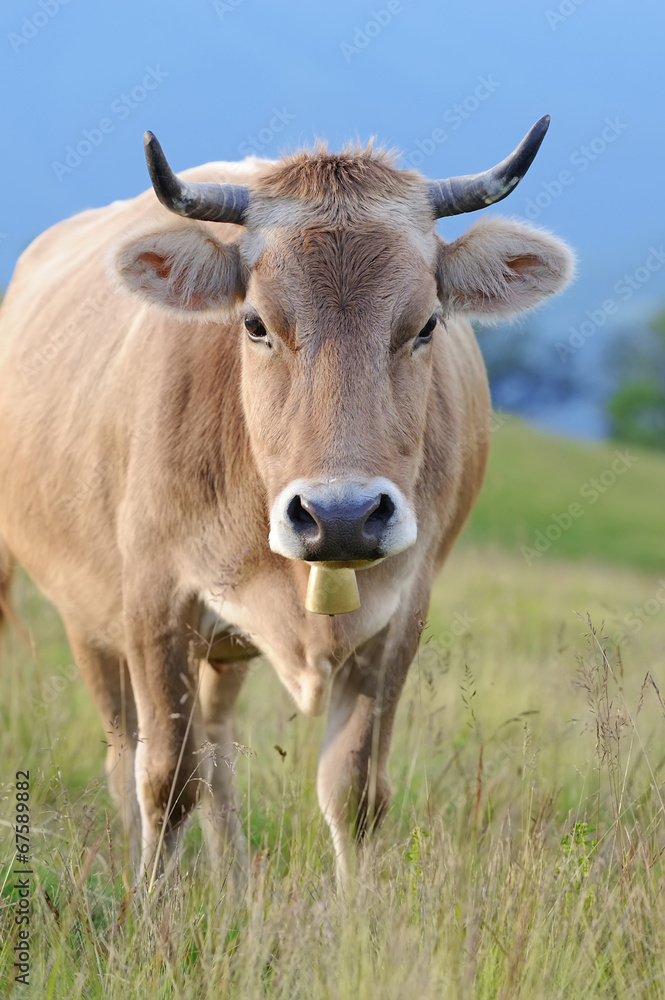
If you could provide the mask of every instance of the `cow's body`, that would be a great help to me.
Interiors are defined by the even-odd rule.
[[[190,180],[242,183],[265,190],[243,249],[243,267],[262,273],[265,284],[251,292],[253,307],[268,315],[278,300],[269,290],[282,272],[290,282],[280,315],[271,314],[270,390],[253,391],[254,365],[267,366],[265,346],[244,345],[244,293],[235,294],[216,312],[170,312],[136,300],[109,277],[109,252],[131,236],[170,230],[227,245],[245,237],[242,226],[183,222],[176,229],[152,192],[62,222],[41,236],[22,256],[2,309],[0,335],[0,562],[19,560],[60,611],[80,667],[112,736],[108,764],[111,786],[131,828],[139,803],[145,867],[154,855],[165,810],[178,821],[197,800],[196,752],[203,739],[222,745],[232,741],[232,711],[249,656],[265,653],[302,712],[319,713],[329,706],[329,724],[319,767],[318,796],[333,835],[342,872],[348,855],[349,822],[382,811],[388,795],[387,756],[394,710],[426,616],[432,580],[470,510],[482,482],[489,435],[489,394],[484,369],[470,324],[451,307],[426,359],[406,360],[411,347],[386,350],[387,377],[361,338],[378,343],[402,304],[418,293],[436,302],[435,273],[439,242],[422,206],[409,218],[399,189],[388,191],[389,214],[377,195],[343,213],[313,204],[273,164],[250,160],[238,165],[212,164],[185,173]],[[361,610],[327,618],[304,611],[308,565],[270,549],[271,510],[292,481],[334,482],[349,466],[354,476],[384,477],[416,512],[416,543],[358,574]],[[210,843],[243,845],[227,769],[206,767],[212,793],[205,803]],[[193,727],[188,727],[193,689],[186,664],[196,635],[201,662]],[[292,306],[301,330],[307,296],[315,321],[295,346],[283,315]],[[377,251],[349,265],[365,230],[372,230]],[[299,245],[277,253],[274,233],[286,226]],[[310,350],[312,367],[287,380],[285,365],[305,364]],[[283,355],[281,376],[275,367],[276,342]],[[127,285],[136,273],[121,259]],[[142,257],[140,282],[154,256]],[[377,323],[362,313],[368,299]],[[405,173],[410,197],[418,182]],[[314,345],[314,335],[326,328],[325,340]],[[413,415],[403,404],[413,394]],[[293,260],[304,272],[293,279]]]

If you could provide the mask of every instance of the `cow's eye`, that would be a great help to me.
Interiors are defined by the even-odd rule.
[[[431,342],[433,331],[437,323],[437,317],[432,316],[418,334],[415,341],[416,346],[420,344]]]
[[[267,336],[266,328],[258,316],[252,315],[246,317],[244,323],[250,339],[257,341],[265,340]]]

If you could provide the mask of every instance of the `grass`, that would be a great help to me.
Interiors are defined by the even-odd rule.
[[[615,443],[582,444],[544,434],[514,417],[503,416],[495,423],[489,468],[482,494],[465,529],[464,538],[475,544],[498,544],[519,554],[523,545],[535,551],[532,562],[551,556],[600,560],[609,564],[632,566],[657,572],[665,567],[665,538],[663,508],[665,493],[665,454]],[[541,554],[533,547],[539,532],[546,536],[539,543],[550,547]],[[617,465],[624,470],[615,474],[612,468],[619,452],[628,458]],[[575,517],[566,518],[571,504],[578,504],[581,512]],[[571,525],[558,533],[559,526],[569,520]]]
[[[268,666],[254,668],[242,697],[239,738],[252,752],[239,752],[236,764],[241,805],[252,845],[251,885],[243,897],[228,888],[224,871],[210,872],[195,821],[187,834],[181,865],[160,894],[147,899],[132,891],[117,820],[103,783],[103,732],[72,663],[57,617],[22,579],[15,600],[36,652],[13,630],[4,646],[0,741],[2,759],[0,996],[56,998],[308,998],[481,998],[654,1000],[665,995],[664,807],[665,709],[656,685],[664,690],[665,613],[656,573],[558,559],[553,550],[527,568],[520,553],[468,543],[453,554],[435,589],[428,628],[404,693],[396,727],[392,763],[396,799],[348,897],[335,893],[332,849],[316,804],[314,771],[323,722],[298,717]],[[12,982],[17,894],[12,888],[14,773],[30,769],[32,829],[31,987]],[[634,628],[624,621],[636,609],[652,608]]]

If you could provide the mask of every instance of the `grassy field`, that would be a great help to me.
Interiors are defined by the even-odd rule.
[[[497,415],[492,436],[490,464],[484,488],[465,531],[465,537],[476,544],[497,543],[521,554],[522,546],[536,551],[530,563],[540,561],[543,555],[577,559],[583,558],[630,566],[657,572],[665,569],[665,460],[664,454],[614,443],[584,444],[549,436],[511,416]],[[541,550],[549,543],[545,553],[536,548],[539,532]]]
[[[547,549],[529,562],[520,548],[578,497],[580,486],[612,466],[614,448],[586,448],[546,438],[509,419],[494,435],[494,462],[477,513],[435,588],[428,627],[400,706],[391,767],[396,799],[378,836],[363,858],[357,881],[346,898],[335,892],[332,849],[315,801],[315,769],[323,721],[300,718],[268,666],[258,662],[242,694],[237,771],[241,805],[253,853],[249,890],[240,897],[208,866],[196,821],[188,832],[180,868],[157,896],[144,899],[123,869],[123,840],[103,782],[104,734],[72,663],[57,616],[21,578],[14,601],[30,636],[11,630],[3,648],[1,861],[2,867],[0,996],[64,998],[361,998],[521,998],[525,1000],[662,998],[665,994],[664,793],[665,721],[665,602],[662,509],[665,463],[644,453]],[[12,872],[15,771],[30,769],[32,829],[31,987],[13,983],[17,903]]]

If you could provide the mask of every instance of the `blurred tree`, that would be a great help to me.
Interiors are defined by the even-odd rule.
[[[610,421],[612,437],[627,442],[665,450],[665,310],[657,315],[642,336],[623,338],[615,353],[614,360],[617,388],[607,401],[607,411]]]
[[[608,414],[610,418],[612,436],[622,441],[665,450],[665,387],[653,380],[633,381],[618,390],[608,403]]]

